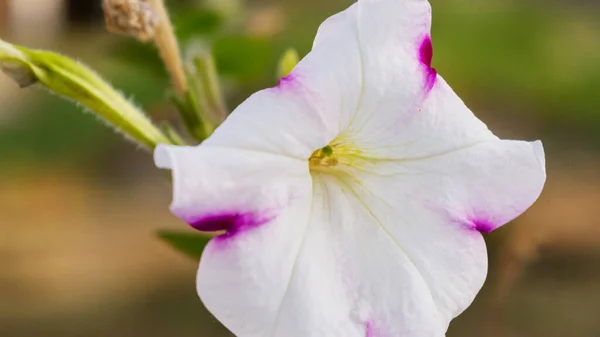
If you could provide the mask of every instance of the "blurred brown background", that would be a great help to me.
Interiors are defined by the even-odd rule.
[[[163,174],[154,168],[150,155],[121,140],[113,132],[71,104],[36,88],[20,90],[6,77],[0,76],[0,309],[0,337],[57,336],[66,337],[93,336],[228,336],[227,332],[206,313],[196,295],[194,283],[196,264],[155,239],[154,231],[166,228],[184,229],[186,225],[169,215],[170,187]],[[517,221],[486,237],[490,248],[491,269],[489,280],[477,302],[451,325],[449,337],[507,336],[546,337],[553,336],[600,337],[600,83],[600,0],[433,0],[434,65],[480,118],[502,138],[543,139],[547,151],[548,185],[539,202]],[[167,1],[186,51],[213,45],[231,108],[257,89],[275,84],[275,62],[284,49],[292,45],[305,55],[320,21],[350,4],[352,0],[231,0],[179,1]],[[100,0],[0,0],[0,37],[13,43],[61,51],[90,65],[157,118],[171,113],[164,96],[168,81],[150,46],[104,32]]]

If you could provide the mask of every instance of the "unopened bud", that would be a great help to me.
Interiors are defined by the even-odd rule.
[[[278,78],[283,78],[289,75],[297,64],[299,63],[300,59],[298,52],[292,48],[288,48],[284,53],[280,59],[278,65],[277,72]]]
[[[136,107],[89,68],[67,57],[51,52],[29,49],[11,44],[0,40],[0,69],[6,73],[22,87],[28,86],[35,83],[39,83],[49,90],[64,97],[71,99],[87,108],[125,135],[152,149],[159,143],[168,144],[173,144],[151,121],[143,112]]]

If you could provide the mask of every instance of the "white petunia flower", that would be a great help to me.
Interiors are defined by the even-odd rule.
[[[174,170],[174,192],[172,212],[201,231],[226,231],[211,241],[201,258],[196,287],[205,306],[234,334],[241,337],[415,337],[444,336],[450,321],[470,304],[486,278],[487,258],[485,243],[480,232],[488,232],[519,216],[537,199],[545,181],[545,165],[542,144],[498,139],[476,118],[431,66],[430,7],[426,0],[360,0],[346,10],[326,20],[319,29],[312,50],[277,87],[258,92],[240,105],[211,137],[198,147],[159,146],[154,156],[157,166]]]

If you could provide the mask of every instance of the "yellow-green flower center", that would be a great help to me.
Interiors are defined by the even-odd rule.
[[[311,171],[328,172],[332,172],[332,170],[339,170],[343,166],[354,166],[358,164],[358,162],[363,161],[362,156],[362,152],[352,143],[336,138],[328,145],[313,152],[309,159],[309,167]]]

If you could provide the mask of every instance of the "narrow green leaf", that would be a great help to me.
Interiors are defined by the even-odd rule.
[[[38,82],[51,91],[81,104],[96,114],[125,135],[152,149],[159,143],[171,144],[170,140],[139,110],[130,102],[103,80],[89,68],[67,57],[51,52],[29,49],[11,44],[0,40],[0,68],[23,88]]]
[[[214,59],[211,53],[194,58],[194,63],[196,72],[195,76],[198,81],[198,84],[196,89],[201,91],[200,97],[202,97],[205,101],[208,115],[206,117],[211,119],[212,123],[218,126],[226,119],[228,112],[224,100],[224,96],[222,90]]]
[[[161,230],[157,232],[157,237],[181,253],[199,262],[199,260],[205,247],[212,237],[204,235],[180,231]]]
[[[176,107],[183,122],[190,136],[200,142],[206,139],[212,132],[214,129],[211,122],[205,118],[207,109],[204,98],[200,96],[201,92],[198,88],[198,83],[194,80],[193,76],[188,76],[188,82],[189,88],[187,92],[181,97],[173,93],[173,94],[169,96],[171,101]]]

